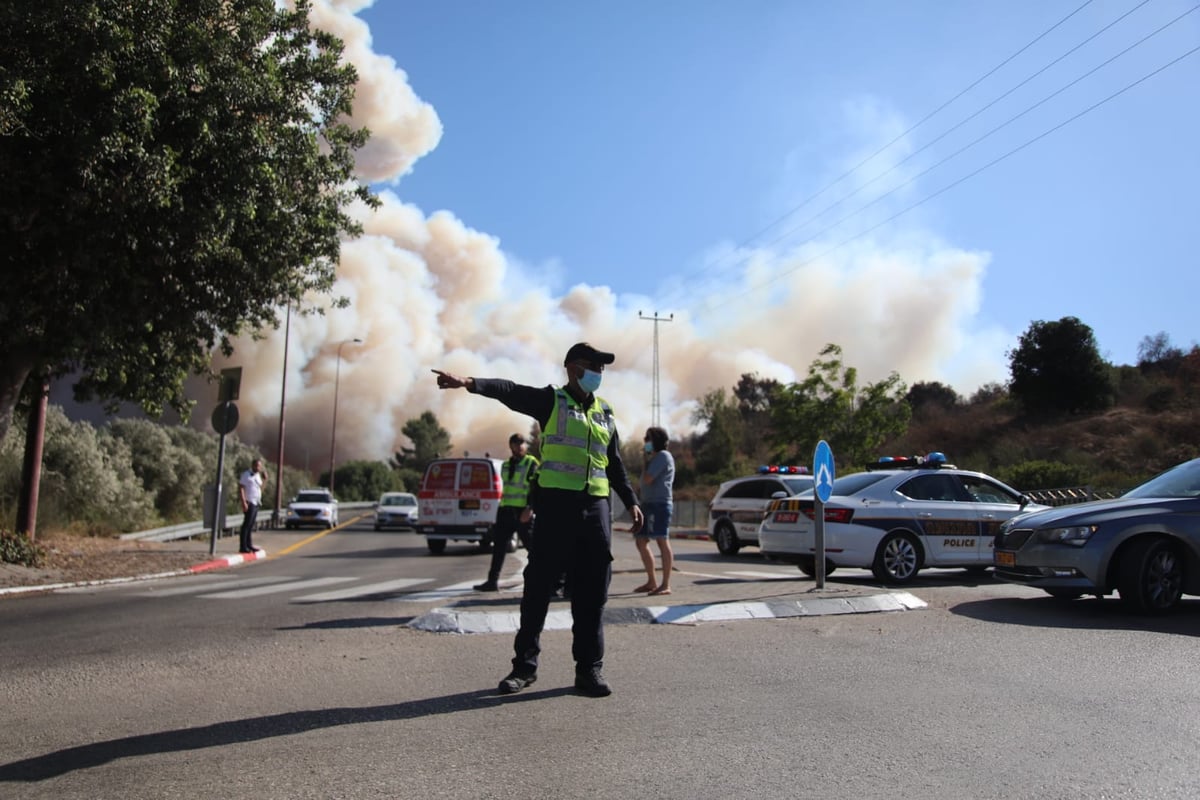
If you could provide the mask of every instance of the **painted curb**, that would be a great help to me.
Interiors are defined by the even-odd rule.
[[[268,558],[265,550],[259,549],[253,554],[237,554],[200,563],[187,568],[165,572],[145,574],[136,576],[69,582],[0,588],[0,596],[76,588],[81,588],[139,582],[199,573],[226,568]]]
[[[695,625],[705,622],[751,619],[771,619],[838,614],[873,613],[924,609],[928,604],[908,592],[889,592],[881,594],[840,598],[829,597],[792,601],[742,602],[665,606],[606,608],[603,617],[604,624],[658,624]],[[410,621],[406,627],[429,632],[466,634],[489,633],[515,633],[519,626],[519,612],[506,610],[493,612],[459,611],[452,608],[436,608]],[[569,610],[553,609],[547,614],[544,630],[566,630],[572,628],[572,618]]]

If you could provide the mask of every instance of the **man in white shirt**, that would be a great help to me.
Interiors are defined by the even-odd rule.
[[[250,553],[257,551],[252,542],[252,536],[258,511],[261,501],[263,488],[266,482],[267,476],[263,468],[261,459],[254,459],[251,468],[243,472],[239,480],[239,494],[244,517],[240,532],[239,553]]]

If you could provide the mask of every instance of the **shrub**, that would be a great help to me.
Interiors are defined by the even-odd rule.
[[[1004,481],[1021,491],[1078,486],[1084,484],[1087,479],[1085,470],[1079,466],[1058,462],[1039,460],[1033,460],[1019,463],[1004,470]]]
[[[44,551],[25,535],[12,533],[8,531],[0,530],[0,562],[33,567],[39,566],[43,562],[45,555]]]

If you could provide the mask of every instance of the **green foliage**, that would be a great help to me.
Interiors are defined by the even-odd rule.
[[[395,471],[385,462],[357,460],[343,463],[336,468],[334,484],[338,500],[348,502],[377,500],[383,492],[401,490],[402,486]]]
[[[839,462],[847,465],[864,463],[873,459],[881,443],[905,430],[911,416],[911,409],[903,399],[906,387],[895,372],[883,381],[858,388],[856,368],[843,366],[841,347],[828,343],[810,366],[808,376],[804,381],[783,386],[776,394],[771,408],[775,443],[785,449],[784,462],[807,465],[818,441],[824,439],[829,443]]]
[[[912,410],[914,417],[926,417],[941,414],[958,409],[961,405],[962,400],[954,389],[939,382],[918,382],[910,388],[904,398]]]
[[[0,529],[0,562],[31,567],[40,566],[45,557],[45,552],[25,535],[13,533],[9,531]]]
[[[726,474],[737,458],[737,443],[741,437],[741,419],[736,409],[723,389],[717,389],[708,393],[702,398],[693,414],[692,423],[707,423],[707,431],[698,438],[696,446],[696,467],[699,471],[719,476]]]
[[[1104,409],[1112,405],[1114,392],[1108,366],[1100,356],[1092,329],[1074,317],[1065,317],[1055,322],[1035,321],[1020,338],[1018,347],[1009,353],[1011,378],[1010,391],[1031,415],[1080,414]]]
[[[390,462],[393,468],[399,470],[410,470],[423,474],[425,467],[432,461],[449,453],[451,449],[450,435],[440,424],[432,411],[425,411],[418,418],[407,420],[401,431],[414,445],[410,448],[401,448]]]
[[[353,203],[377,203],[367,187],[354,180],[354,152],[367,141],[367,131],[349,125],[357,74],[342,58],[342,42],[309,27],[309,0],[300,0],[293,11],[271,0],[215,0],[120,2],[109,0],[0,4],[0,171],[6,182],[0,200],[0,269],[6,277],[0,312],[0,439],[7,432],[20,390],[29,375],[78,375],[77,396],[138,403],[153,414],[170,404],[186,416],[190,408],[183,387],[189,373],[207,373],[214,347],[230,353],[232,337],[276,323],[283,303],[332,290],[342,240],[361,231],[347,211]]]
[[[1042,460],[1030,460],[1001,469],[996,476],[1020,491],[1081,486],[1087,483],[1087,470],[1078,465]]]

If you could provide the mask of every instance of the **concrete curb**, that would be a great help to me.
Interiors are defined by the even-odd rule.
[[[695,625],[701,622],[752,619],[777,619],[793,617],[901,611],[923,609],[927,607],[926,603],[908,592],[889,592],[869,596],[825,597],[809,600],[758,602],[735,602],[665,606],[606,608],[603,617],[605,624],[658,624]],[[409,622],[406,627],[429,632],[469,634],[480,633],[515,633],[519,626],[519,611],[511,610],[489,612],[461,611],[451,608],[436,608]],[[553,609],[547,614],[544,630],[565,630],[572,628],[572,618],[569,610]]]
[[[267,558],[267,552],[260,548],[256,552],[247,554],[235,554],[199,563],[187,568],[165,572],[104,579],[0,588],[0,596],[23,594],[42,591],[53,591],[74,588],[81,588],[146,581],[206,572],[213,570],[226,568]]]

